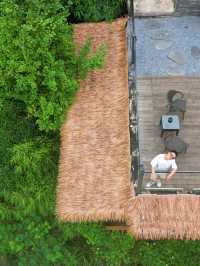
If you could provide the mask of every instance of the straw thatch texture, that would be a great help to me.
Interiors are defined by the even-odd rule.
[[[94,49],[103,43],[107,45],[108,50],[106,58],[106,63],[103,69],[90,74],[86,81],[82,83],[75,102],[73,105],[61,130],[61,152],[57,193],[57,213],[60,219],[67,221],[125,220],[125,214],[124,208],[128,201],[129,194],[130,190],[129,185],[129,168],[130,170],[129,147],[128,92],[127,60],[125,28],[126,19],[119,19],[112,23],[94,23],[80,24],[75,26],[75,39],[78,48],[86,39],[91,36]]]
[[[195,195],[188,195],[141,195],[130,200],[128,210],[127,217],[129,226],[128,228],[129,232],[139,239],[190,239],[194,240],[196,239],[200,239],[200,197]]]

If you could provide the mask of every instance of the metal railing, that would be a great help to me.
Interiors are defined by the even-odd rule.
[[[133,184],[137,184],[136,189],[136,194],[140,193],[142,186],[142,179],[140,163],[140,159],[139,138],[139,132],[138,134],[139,128],[138,124],[139,120],[138,118],[137,101],[137,97],[136,74],[136,37],[135,32],[134,9],[134,0],[127,0],[128,12],[128,23],[127,27],[128,43],[128,70],[129,92],[129,119],[130,141],[131,147],[130,146],[131,159],[131,177]]]
[[[149,187],[147,186],[148,182],[149,184],[151,171],[144,171],[143,176],[143,181],[141,193],[147,193],[152,192],[150,193],[164,194],[169,193],[167,194],[177,193],[192,194],[190,193],[196,194],[200,194],[200,170],[190,170],[186,171],[178,170],[176,173],[170,180],[166,181],[164,177],[165,177],[165,175],[159,179],[160,181],[161,186],[157,187],[156,183]],[[166,173],[166,176],[168,172],[166,172],[162,171],[162,175]]]

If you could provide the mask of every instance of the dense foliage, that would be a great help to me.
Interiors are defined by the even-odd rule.
[[[70,19],[81,20],[100,20],[114,18],[123,11],[124,1],[119,0],[105,1],[88,0],[84,1],[71,1],[63,0],[64,8],[58,0],[1,0],[0,6],[0,143],[0,265],[22,266],[75,265],[98,265],[163,266],[200,265],[200,246],[199,241],[136,241],[126,234],[107,232],[101,224],[82,224],[62,223],[58,222],[55,216],[55,193],[59,154],[59,128],[65,113],[72,103],[79,85],[79,80],[86,77],[87,73],[92,69],[102,66],[104,51],[102,47],[95,55],[90,53],[90,41],[85,44],[79,54],[76,54],[73,39],[73,28],[66,22]]]
[[[95,55],[91,55],[90,50],[90,41],[87,42],[78,55],[75,53],[75,49],[73,41],[73,31],[71,26],[66,23],[66,18],[68,14],[57,0],[45,1],[38,0],[30,1],[23,1],[23,4],[17,4],[18,1],[6,0],[0,2],[0,30],[1,34],[0,43],[0,59],[1,63],[0,68],[0,98],[13,99],[24,102],[27,110],[28,114],[36,118],[36,122],[41,130],[49,131],[58,129],[63,121],[65,113],[69,108],[74,98],[76,92],[79,86],[79,79],[85,77],[88,71],[102,65],[104,49],[100,48]]]
[[[132,254],[134,258],[134,265],[141,266],[184,266],[182,265],[189,266],[200,266],[200,241],[188,241],[166,240],[163,241],[137,241]]]
[[[102,1],[96,0],[75,0],[71,1],[67,0],[62,0],[63,5],[69,9],[70,15],[69,19],[76,22],[85,21],[89,22],[90,21],[96,21],[111,20],[127,13],[126,4],[126,0],[100,0]]]

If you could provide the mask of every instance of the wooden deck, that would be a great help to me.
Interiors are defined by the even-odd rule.
[[[183,92],[187,101],[187,109],[183,123],[179,135],[184,141],[190,145],[186,154],[182,154],[177,157],[178,171],[200,171],[200,143],[199,139],[200,133],[200,78],[182,77],[164,77],[162,78],[141,78],[137,80],[138,98],[139,133],[139,140],[141,161],[143,161],[146,171],[150,171],[150,160],[156,155],[163,152],[164,148],[160,134],[159,122],[162,114],[166,114],[168,109],[167,104],[167,92],[172,89],[178,90]],[[171,181],[167,185],[163,184],[163,187],[182,187],[185,191],[189,191],[193,188],[200,188],[200,173],[177,173]],[[149,178],[149,174],[146,174],[144,178],[143,185],[144,186]]]

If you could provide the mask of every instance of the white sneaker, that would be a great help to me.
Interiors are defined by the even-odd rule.
[[[152,186],[157,184],[158,183],[152,180],[150,181],[146,184],[147,189],[148,188],[152,187]]]
[[[162,186],[162,184],[160,180],[159,179],[156,183],[156,186],[159,188],[163,187]]]

